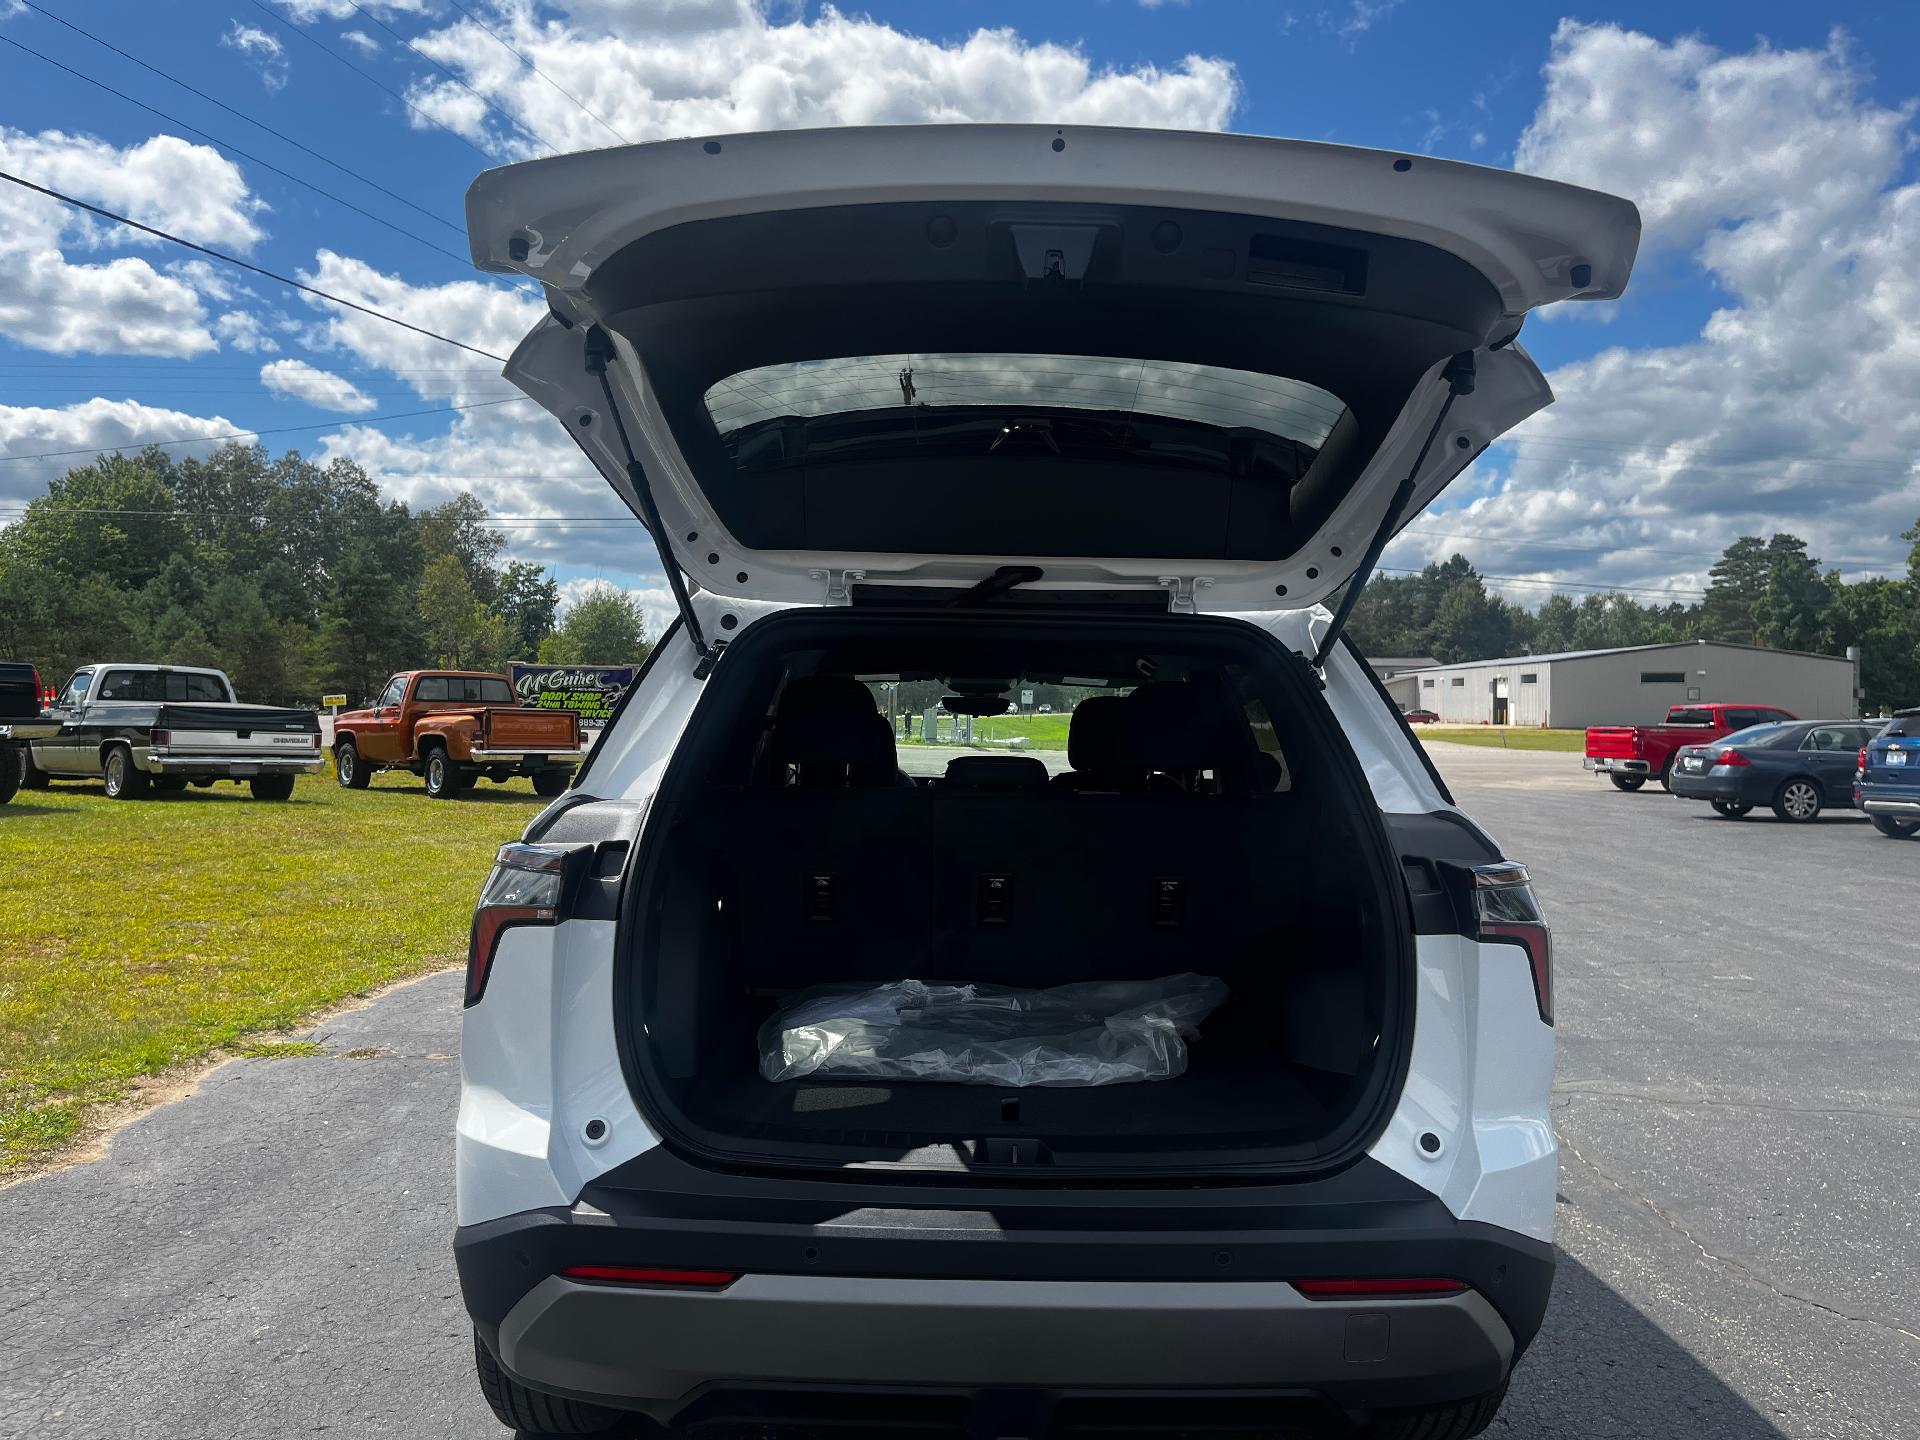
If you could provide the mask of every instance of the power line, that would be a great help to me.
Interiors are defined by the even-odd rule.
[[[533,59],[507,41],[458,0],[450,0],[454,7],[500,45],[521,60],[538,76],[624,144],[634,143],[576,96],[540,69]]]
[[[445,256],[470,269],[471,259],[369,211],[345,198],[303,179],[240,147],[225,141],[82,71],[77,70],[1,32],[0,40],[82,81],[106,92],[171,124],[200,137],[220,150],[231,153],[345,208],[376,224]]]
[[[376,416],[344,417],[320,423],[242,430],[213,435],[184,437],[165,440],[128,440],[113,446],[94,446],[32,454],[0,456],[0,463],[108,453],[124,453],[127,449],[163,448],[171,446],[336,428],[351,425],[369,425],[405,419],[460,412],[521,401],[531,397],[520,396]]]
[[[355,0],[349,0],[354,10],[370,22],[377,25],[415,54],[432,65],[487,108],[497,114],[528,137],[545,146],[552,155],[561,153],[557,147],[470,85],[460,76],[433,57],[420,49],[413,41],[364,8]]]
[[[489,359],[504,363],[506,358],[359,303],[334,295],[252,263],[213,249],[6,172],[0,170],[0,178],[93,214],[116,222],[344,307]]]
[[[469,138],[420,108],[363,68],[323,43],[309,31],[271,8],[262,0],[252,0],[253,5],[264,14],[362,77],[430,125],[453,136],[490,163],[496,158]]]
[[[20,0],[21,4],[78,35],[192,94],[375,190],[464,238],[466,234],[464,226],[448,220],[274,127],[227,104],[214,96],[114,45],[110,42],[29,0]]]

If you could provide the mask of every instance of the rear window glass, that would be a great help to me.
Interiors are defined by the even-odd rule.
[[[415,700],[425,703],[444,702],[497,705],[512,705],[517,703],[508,681],[500,678],[480,676],[432,675],[421,678],[415,691]]]
[[[725,441],[771,423],[878,412],[909,418],[927,412],[991,411],[995,425],[1007,411],[1062,410],[1111,417],[1155,417],[1229,431],[1256,431],[1318,451],[1346,410],[1340,399],[1315,386],[1271,375],[1188,363],[1110,357],[981,353],[860,356],[763,366],[728,377],[711,387],[704,396],[709,417]],[[978,437],[984,445],[1091,443],[1093,436],[999,436],[995,428],[975,438],[948,425],[929,425],[911,436],[917,447],[962,445]],[[809,435],[807,446],[869,444],[881,437],[869,433]],[[743,465],[756,456],[737,449],[735,459]],[[1118,443],[1139,443],[1139,437],[1109,436]]]
[[[95,698],[102,701],[127,701],[145,703],[223,703],[232,699],[223,681],[218,676],[186,672],[137,671],[108,671],[102,681]]]
[[[1739,745],[1760,748],[1797,744],[1800,732],[1799,726],[1771,723],[1751,726],[1728,735],[1716,744]]]

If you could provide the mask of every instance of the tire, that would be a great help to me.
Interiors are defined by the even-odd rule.
[[[542,1437],[575,1436],[598,1436],[632,1432],[640,1417],[551,1395],[525,1387],[508,1375],[493,1357],[476,1331],[474,1338],[475,1363],[482,1395],[502,1425],[518,1431],[522,1440],[538,1440]]]
[[[1670,779],[1671,763],[1657,775],[1658,782],[1665,792],[1672,793]]]
[[[1467,1440],[1482,1433],[1492,1421],[1505,1397],[1507,1386],[1503,1383],[1497,1391],[1451,1405],[1378,1417],[1364,1432],[1368,1440]]]
[[[187,776],[155,776],[151,782],[151,788],[158,793],[176,794],[183,792],[187,787],[189,782]]]
[[[1910,837],[1920,830],[1920,821],[1904,821],[1884,815],[1871,815],[1870,819],[1875,828],[1883,835],[1892,838],[1901,839]]]
[[[123,800],[141,798],[147,792],[149,776],[134,766],[130,749],[122,744],[108,750],[103,762],[103,779],[106,796],[112,799]]]
[[[533,788],[536,794],[543,797],[557,797],[565,792],[571,780],[570,772],[557,769],[535,771],[532,777]]]
[[[1742,801],[1712,800],[1711,807],[1724,818],[1733,819],[1742,819],[1753,810],[1752,804]]]
[[[0,806],[10,802],[21,786],[24,763],[23,759],[24,747],[16,746],[12,741],[0,741]]]
[[[1637,791],[1645,784],[1647,777],[1643,774],[1610,772],[1608,777],[1614,786],[1621,791],[1630,792]]]
[[[41,790],[47,789],[52,778],[34,762],[30,744],[16,742],[20,754],[21,774],[20,785],[22,789]]]
[[[342,789],[365,790],[370,782],[371,772],[358,755],[356,746],[351,742],[343,742],[336,746],[335,759],[336,782]]]
[[[288,774],[263,774],[252,777],[248,785],[254,799],[268,801],[285,801],[291,798],[295,785],[295,776]]]
[[[436,745],[427,751],[424,766],[424,779],[427,796],[436,799],[450,799],[456,797],[466,787],[461,784],[461,776],[443,746]]]
[[[1804,823],[1817,817],[1823,807],[1819,784],[1809,777],[1792,777],[1782,784],[1775,796],[1771,808],[1780,820],[1795,823]]]

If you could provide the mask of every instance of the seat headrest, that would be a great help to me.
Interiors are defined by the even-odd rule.
[[[895,753],[891,731],[865,686],[850,676],[818,675],[797,678],[787,685],[774,720],[769,745],[772,761],[778,766],[794,765],[802,785],[892,785],[895,780]]]
[[[1094,696],[1081,701],[1071,714],[1068,741],[1069,763],[1076,772],[1107,772],[1122,768],[1126,763],[1126,731],[1129,715],[1124,696]]]
[[[1124,732],[1127,761],[1148,770],[1177,773],[1225,769],[1246,759],[1225,726],[1217,704],[1199,689],[1186,682],[1157,682],[1139,686],[1126,698],[1129,711]]]
[[[971,755],[956,757],[948,763],[943,778],[944,785],[961,788],[1000,790],[1045,788],[1050,778],[1045,765],[1038,757],[1013,755]]]

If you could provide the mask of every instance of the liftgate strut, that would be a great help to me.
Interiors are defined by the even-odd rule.
[[[1475,364],[1472,351],[1457,353],[1441,372],[1450,387],[1411,467],[1391,498],[1377,530],[1347,586],[1311,663],[1313,670],[1322,671],[1331,652],[1340,637],[1363,588],[1379,560],[1411,495],[1432,446],[1444,425],[1456,397],[1473,393],[1475,382]]]
[[[627,478],[641,507],[641,517],[656,546],[682,622],[698,656],[695,673],[701,679],[710,673],[718,651],[706,641],[656,502],[645,469],[635,457],[627,429],[618,406],[609,375],[609,365],[614,353],[611,339],[601,326],[589,326],[585,338],[586,369],[598,378],[607,409],[625,457]]]

